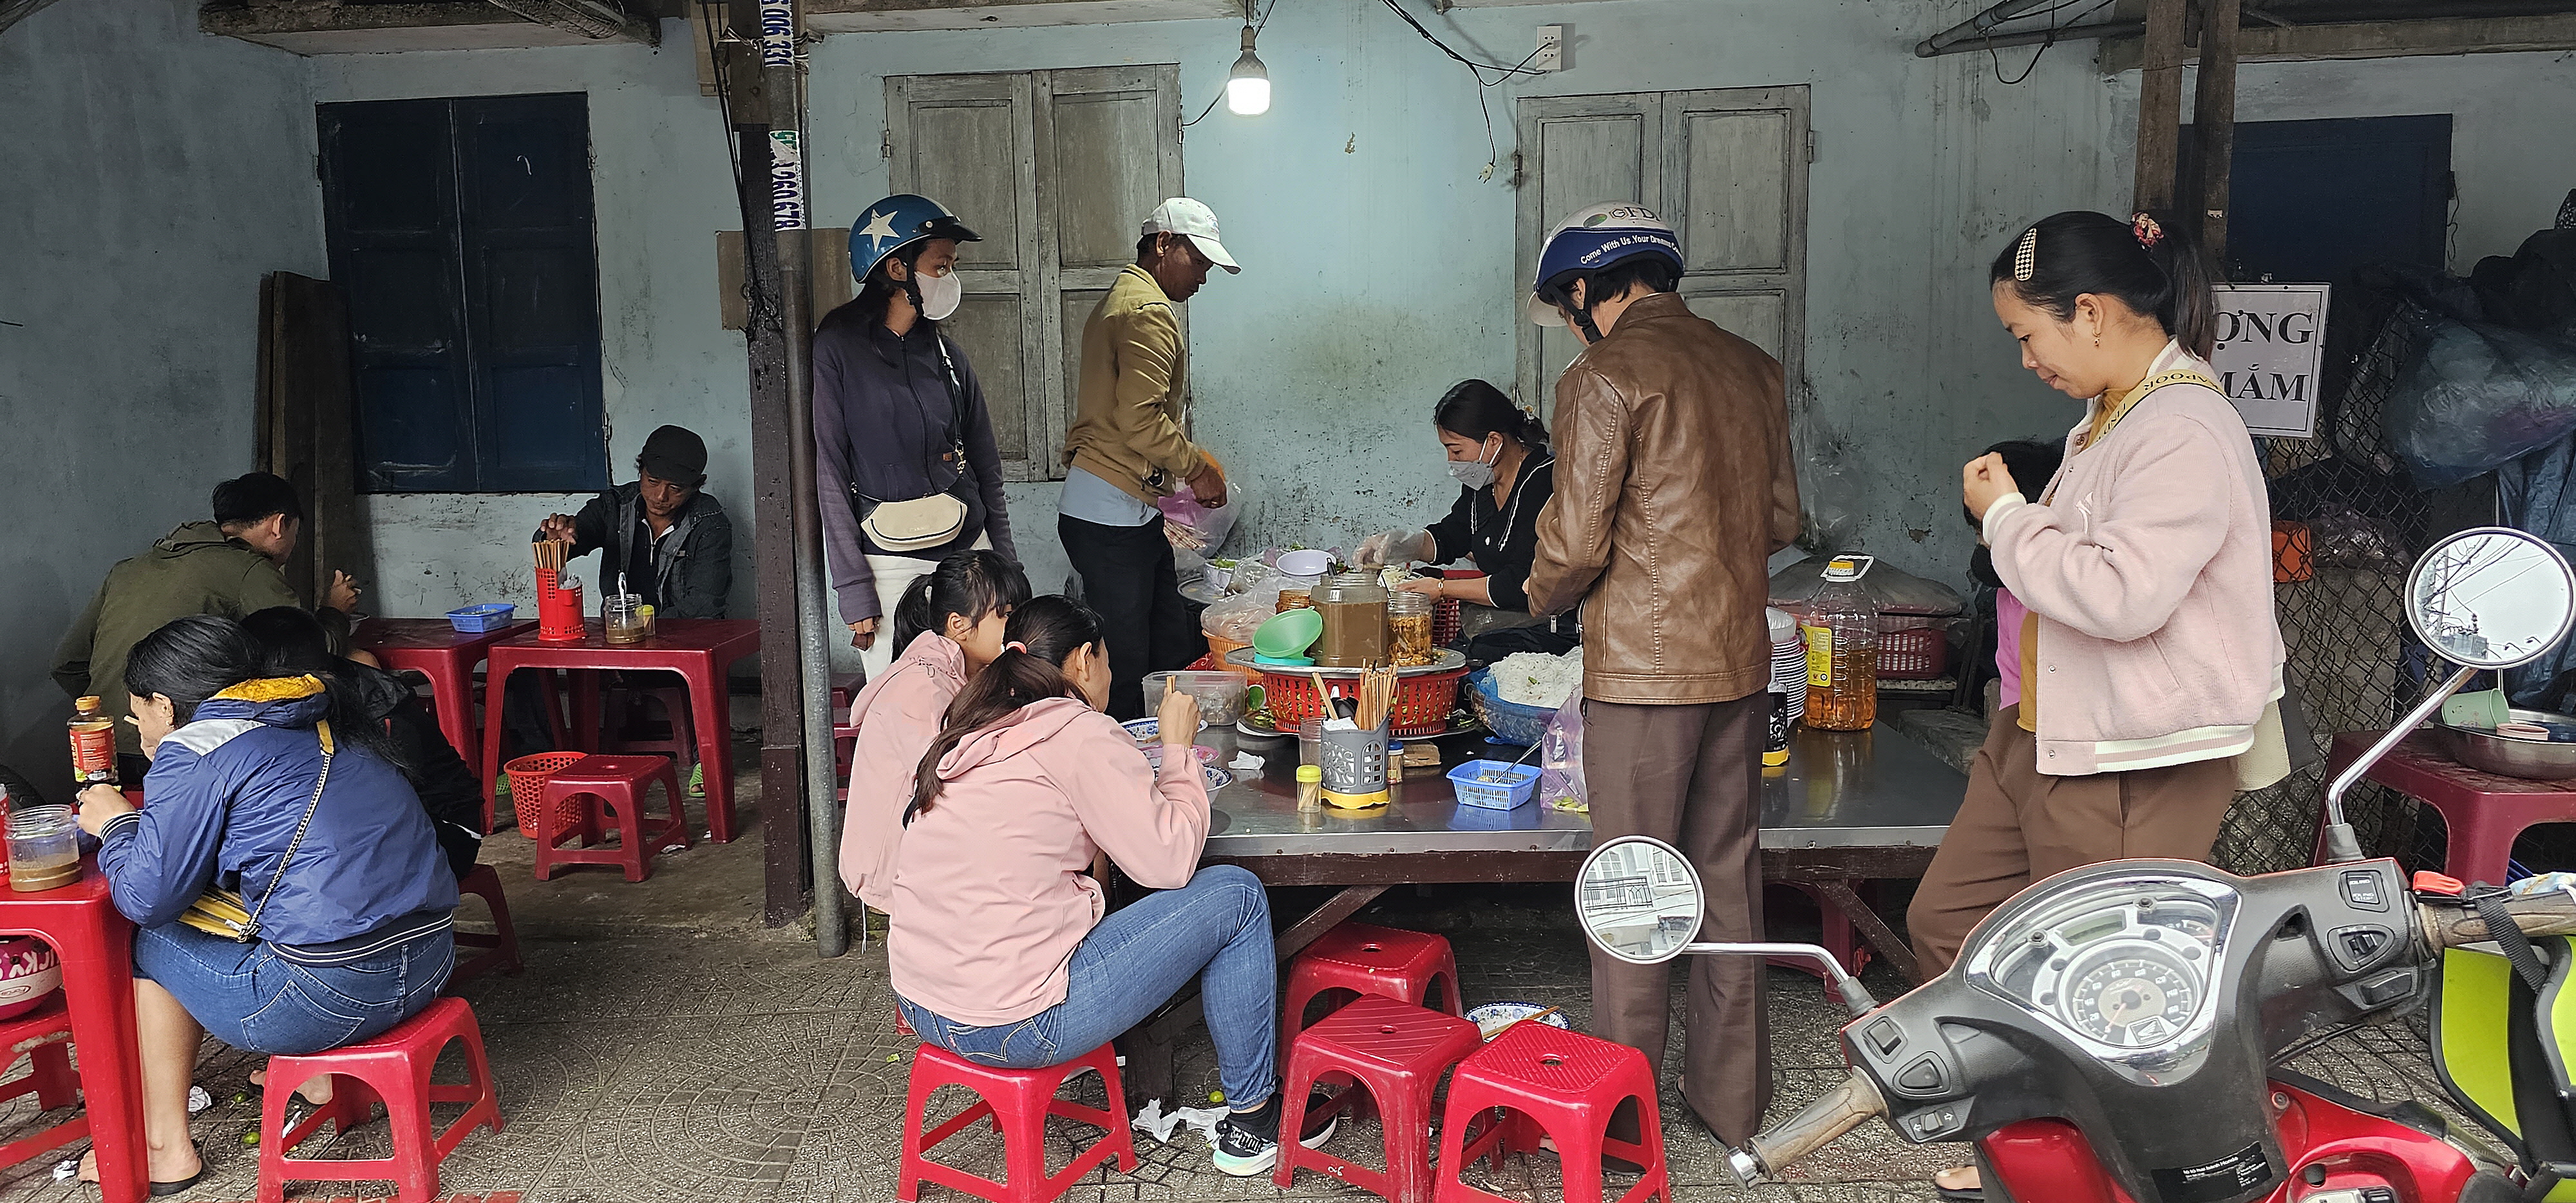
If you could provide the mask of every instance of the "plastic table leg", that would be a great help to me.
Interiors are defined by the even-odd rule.
[[[703,779],[706,810],[712,839],[720,844],[734,839],[733,787],[729,719],[721,669],[711,663],[701,663],[682,672],[687,681]]]
[[[59,956],[90,1123],[91,1142],[97,1155],[103,1198],[109,1203],[141,1203],[150,1197],[131,956],[115,954],[131,946],[115,929],[124,922],[103,906],[80,909],[68,922],[35,933],[53,942]]]

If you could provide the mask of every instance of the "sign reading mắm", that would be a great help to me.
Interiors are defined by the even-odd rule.
[[[2217,315],[2216,347],[2212,359],[2223,391],[2239,412],[2252,435],[2309,439],[2314,435],[2330,286],[2317,284],[2218,284],[2214,289]]]

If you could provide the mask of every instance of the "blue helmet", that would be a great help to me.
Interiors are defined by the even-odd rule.
[[[1559,304],[1569,306],[1572,282],[1637,256],[1653,256],[1668,260],[1677,276],[1686,269],[1675,231],[1643,205],[1614,203],[1593,206],[1577,211],[1554,229],[1543,246],[1526,314],[1534,324],[1553,327],[1565,321]]]
[[[868,207],[850,229],[849,250],[853,278],[864,282],[879,263],[902,248],[920,241],[943,238],[960,242],[979,241],[981,237],[961,223],[947,208],[928,198],[912,194],[898,194],[883,198]]]

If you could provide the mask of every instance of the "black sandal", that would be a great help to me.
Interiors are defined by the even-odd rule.
[[[193,1188],[206,1177],[208,1169],[200,1142],[192,1139],[192,1148],[200,1157],[200,1169],[186,1179],[166,1182],[154,1181],[148,1183],[149,1195],[156,1198],[166,1197],[183,1193]]]

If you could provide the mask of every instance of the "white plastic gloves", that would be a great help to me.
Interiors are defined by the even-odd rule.
[[[1426,562],[1431,560],[1435,552],[1434,542],[1427,530],[1409,531],[1388,531],[1373,535],[1362,542],[1356,553],[1356,563],[1363,565],[1402,565],[1417,561]]]

